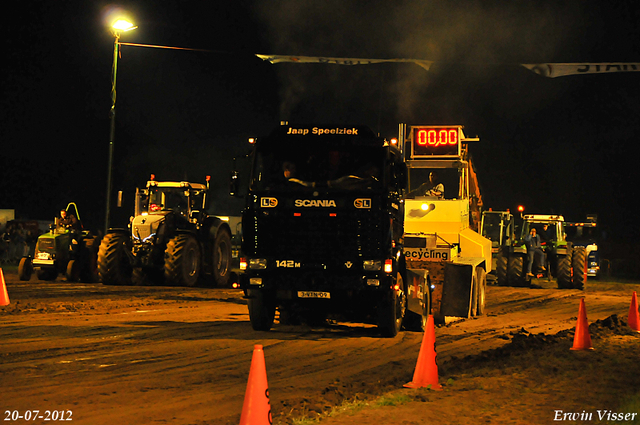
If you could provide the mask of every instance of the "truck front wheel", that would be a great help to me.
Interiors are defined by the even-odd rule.
[[[275,299],[270,292],[262,290],[248,290],[248,305],[250,320],[253,329],[257,331],[269,331],[273,325],[275,317],[276,304]]]
[[[403,320],[407,309],[407,299],[403,280],[401,274],[398,272],[396,282],[389,294],[385,294],[378,304],[378,327],[381,334],[386,337],[395,337],[401,329]]]

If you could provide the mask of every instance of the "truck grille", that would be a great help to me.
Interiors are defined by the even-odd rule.
[[[280,211],[251,217],[255,226],[243,225],[246,241],[251,245],[256,255],[298,259],[312,262],[350,258],[376,258],[380,256],[384,237],[380,216],[369,211],[337,211],[333,217],[326,211],[302,211],[298,217],[291,211]],[[253,231],[257,226],[258,232]]]

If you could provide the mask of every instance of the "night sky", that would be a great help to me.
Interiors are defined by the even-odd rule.
[[[352,1],[344,0],[228,1],[140,1],[113,3],[86,1],[25,1],[14,7],[12,22],[5,25],[0,166],[0,208],[14,208],[20,218],[50,219],[71,200],[77,202],[85,227],[99,231],[104,225],[113,37],[107,27],[107,15],[119,7],[128,12],[138,29],[123,35],[121,41],[209,50],[204,52],[122,46],[118,72],[113,193],[122,189],[128,205],[112,212],[112,225],[127,224],[136,185],[144,186],[151,172],[160,180],[202,181],[211,174],[215,193],[215,213],[239,215],[242,203],[227,196],[232,158],[248,151],[247,137],[268,134],[280,121],[364,124],[386,137],[396,137],[398,124],[464,125],[466,136],[480,136],[481,142],[470,147],[486,206],[502,210],[524,204],[528,213],[559,213],[569,220],[582,220],[587,213],[596,213],[610,241],[638,241],[640,234],[635,207],[639,193],[638,138],[640,134],[640,72],[544,78],[518,65],[524,63],[609,62],[640,62],[640,2],[617,1],[615,6],[599,1]],[[255,57],[255,53],[362,58],[415,58],[435,61],[429,72],[413,64],[383,64],[360,66],[270,64]]]

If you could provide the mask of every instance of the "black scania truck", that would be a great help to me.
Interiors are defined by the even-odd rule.
[[[404,260],[400,243],[403,232],[403,207],[401,195],[406,185],[406,167],[395,144],[376,136],[369,128],[362,126],[322,125],[285,125],[275,129],[268,137],[256,139],[251,156],[252,164],[246,205],[242,217],[243,240],[242,249],[244,270],[240,278],[240,285],[247,297],[251,324],[255,330],[269,330],[273,326],[276,310],[280,313],[279,322],[295,324],[299,319],[313,325],[333,315],[345,321],[376,324],[383,335],[393,337],[399,332],[407,309],[407,292]]]

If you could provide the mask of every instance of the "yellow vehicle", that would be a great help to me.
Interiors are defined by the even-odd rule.
[[[404,199],[404,229],[403,246],[408,282],[409,312],[418,312],[422,309],[423,322],[430,311],[436,321],[442,324],[447,316],[467,318],[483,314],[485,303],[486,274],[492,270],[491,241],[476,232],[481,211],[482,203],[475,174],[468,153],[468,143],[480,140],[468,138],[464,135],[462,126],[408,126],[401,124],[400,131],[408,177],[408,190]],[[433,177],[438,172],[438,179]]]

